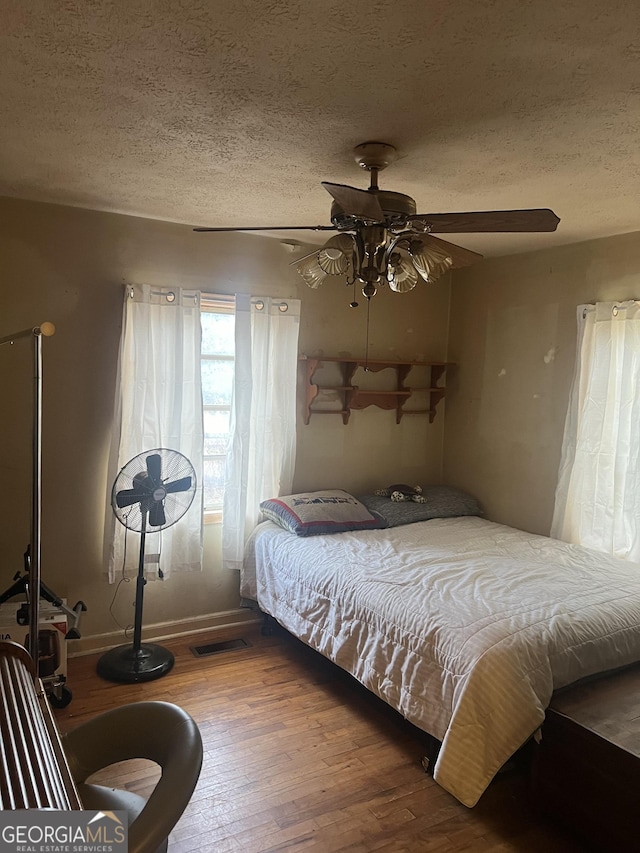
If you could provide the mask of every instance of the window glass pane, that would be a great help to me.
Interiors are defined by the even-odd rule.
[[[203,360],[201,365],[203,401],[205,405],[231,405],[234,370],[234,362]]]
[[[221,509],[222,505],[224,486],[224,477],[225,459],[204,460],[204,503],[205,509]]]
[[[230,411],[204,411],[204,455],[226,454],[230,421]]]
[[[201,315],[202,337],[201,352],[206,355],[234,355],[234,330],[235,318],[234,314],[222,314],[203,311]]]
[[[202,340],[201,351],[202,355],[201,368],[204,411],[204,463],[203,484],[205,509],[212,510],[222,509],[224,486],[225,457],[228,443],[230,422],[230,412],[226,407],[231,407],[234,373],[235,335],[235,317],[233,312],[218,311],[216,305],[203,306],[201,314]],[[207,410],[207,406],[223,406],[223,410]]]

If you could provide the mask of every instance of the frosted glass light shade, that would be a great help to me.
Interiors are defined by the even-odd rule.
[[[327,276],[327,273],[319,266],[318,259],[316,252],[308,257],[304,258],[296,265],[296,269],[310,288],[317,289]]]
[[[318,252],[317,259],[318,264],[323,271],[329,275],[337,275],[345,273],[348,268],[348,261],[343,251],[338,248],[325,246]]]
[[[310,287],[316,290],[328,275],[341,275],[346,273],[353,262],[353,254],[355,250],[355,242],[352,236],[347,234],[339,234],[329,239],[321,249],[301,259],[296,265],[296,269]]]
[[[411,290],[416,286],[418,279],[418,273],[415,268],[410,257],[405,252],[394,251],[389,260],[387,274],[388,283],[391,290],[402,293]]]
[[[346,273],[349,267],[349,254],[353,252],[354,246],[353,238],[349,235],[343,234],[339,234],[329,239],[319,251],[317,257],[319,266],[329,275],[340,275]]]
[[[409,251],[415,267],[424,280],[433,283],[453,266],[453,259],[437,243],[430,241],[428,235],[419,240],[412,240],[409,246]]]

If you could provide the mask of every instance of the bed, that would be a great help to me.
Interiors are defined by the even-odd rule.
[[[455,516],[314,535],[297,535],[270,520],[260,523],[249,540],[242,576],[242,593],[297,637],[340,666],[420,728],[442,742],[433,773],[436,781],[468,807],[474,806],[498,770],[540,728],[553,691],[590,676],[640,661],[640,566],[542,536],[533,535],[471,515]]]

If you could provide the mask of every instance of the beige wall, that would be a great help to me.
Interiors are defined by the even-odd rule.
[[[640,298],[640,234],[635,233],[539,252],[484,261],[480,265],[455,273],[452,289],[449,358],[460,365],[450,378],[446,412],[443,481],[464,487],[480,498],[490,519],[539,533],[549,534],[567,403],[574,364],[576,340],[576,306],[587,302]]]
[[[294,485],[295,491],[339,485],[357,494],[398,482],[417,484],[440,482],[444,415],[444,406],[430,425],[426,416],[405,416],[397,425],[395,412],[371,407],[364,410],[351,412],[348,426],[343,425],[341,416],[312,415],[308,426],[298,419],[298,462]],[[444,360],[447,343],[449,292],[448,278],[428,287],[419,287],[405,295],[383,290],[372,300],[370,310],[369,354],[371,358],[395,360]],[[310,355],[363,356],[366,344],[366,300],[360,295],[358,309],[347,308],[353,296],[353,290],[337,284],[334,290],[325,287],[305,294],[300,335],[302,352]],[[352,382],[363,387],[395,388],[396,372],[388,369],[367,377],[360,368]],[[327,399],[322,405],[338,408],[340,402]],[[406,382],[414,378],[425,384],[415,369]]]
[[[123,285],[130,281],[194,287],[213,292],[244,292],[302,298],[300,352],[363,355],[365,338],[365,307],[350,311],[351,291],[338,284],[327,284],[318,291],[310,291],[288,265],[291,259],[277,240],[245,235],[195,235],[188,226],[0,198],[0,255],[3,264],[0,291],[0,337],[48,320],[56,323],[56,335],[44,341],[42,578],[71,604],[82,598],[89,608],[82,625],[83,639],[118,630],[110,609],[121,625],[132,623],[134,592],[130,584],[117,589],[107,583],[102,562],[102,532],[107,493],[107,455],[111,434]],[[339,486],[356,492],[399,480],[436,483],[440,479],[444,410],[431,425],[425,416],[415,416],[395,425],[395,414],[371,408],[354,414],[346,427],[339,416],[319,416],[299,428],[299,446],[294,489]],[[14,573],[22,568],[22,554],[29,540],[31,452],[30,346],[26,340],[0,349],[3,416],[0,426],[0,552],[1,556],[0,591],[9,586]],[[441,360],[446,354],[449,286],[445,279],[436,286],[401,296],[383,292],[372,304],[371,355],[383,358]],[[205,533],[205,571],[146,585],[144,625],[201,618],[238,608],[238,575],[220,570],[220,527],[208,524]]]

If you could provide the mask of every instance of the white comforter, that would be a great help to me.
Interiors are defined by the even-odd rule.
[[[467,806],[473,806],[501,766],[541,724],[553,691],[586,676],[640,660],[640,567],[592,551],[472,517],[432,520],[391,529],[300,538],[268,522],[258,526],[248,546],[241,594],[257,601],[261,609],[275,617],[285,628],[349,672],[415,724],[443,742],[433,774],[437,782]]]

